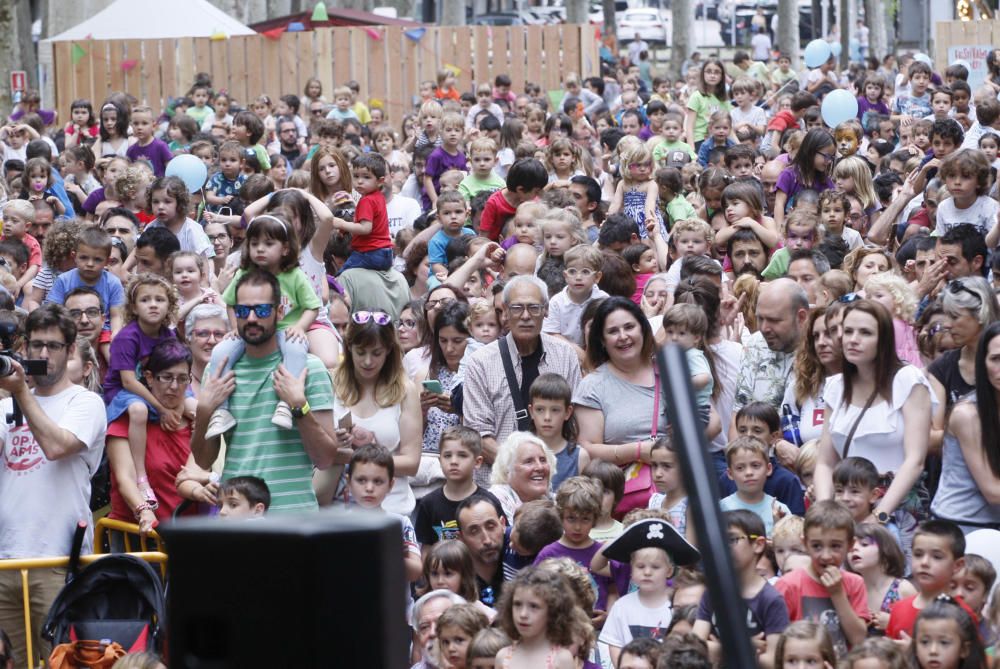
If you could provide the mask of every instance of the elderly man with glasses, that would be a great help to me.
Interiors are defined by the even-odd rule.
[[[491,464],[497,452],[497,444],[514,431],[528,429],[529,420],[527,413],[530,386],[540,374],[554,373],[564,377],[572,388],[582,379],[578,358],[572,345],[562,339],[542,333],[542,323],[547,313],[548,293],[545,283],[531,274],[513,277],[505,286],[503,292],[503,308],[509,328],[507,335],[475,352],[468,362],[463,389],[463,410],[464,424],[480,433],[483,439],[483,452],[486,462]],[[488,485],[485,480],[489,467],[483,467],[476,471],[477,483]]]

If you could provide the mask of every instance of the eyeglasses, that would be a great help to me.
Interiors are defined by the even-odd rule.
[[[982,299],[978,293],[963,284],[965,283],[955,279],[948,284],[948,289],[949,293],[956,296],[964,292],[973,296],[976,300],[978,305],[982,306]]]
[[[310,110],[311,114],[316,115],[322,115],[323,113],[323,109],[321,108],[317,108],[319,109],[312,109]]]
[[[428,311],[436,309],[440,307],[442,308],[448,304],[457,300],[453,297],[446,297],[434,300],[428,300],[426,303],[426,308]]]
[[[213,243],[217,241],[230,238],[228,233],[219,233],[214,235],[208,235],[209,241]]]
[[[937,323],[929,328],[928,333],[931,337],[935,336],[943,332],[949,332],[951,327],[941,323]]]
[[[508,311],[512,316],[519,317],[526,309],[530,316],[536,317],[542,315],[544,309],[544,305],[538,304],[511,304],[506,306]]]
[[[851,292],[853,293],[848,293],[838,298],[838,302],[845,304],[849,304],[856,301],[863,299],[861,295],[855,292]]]
[[[586,279],[587,279],[595,275],[597,273],[593,270],[588,268],[579,269],[575,268],[570,268],[565,270],[564,271],[567,277],[574,278],[580,277]]]
[[[832,162],[835,158],[835,154],[828,154],[824,152],[820,151],[817,151],[817,155],[821,156],[822,157],[828,162]]]
[[[276,305],[272,304],[265,304],[247,305],[237,304],[233,307],[235,315],[239,319],[244,320],[248,318],[252,310],[257,318],[267,318],[271,316]]]
[[[847,216],[853,221],[858,221],[862,220],[865,216],[863,213],[852,212]]]
[[[192,378],[190,374],[179,374],[175,375],[166,373],[154,374],[156,381],[165,385],[170,386],[176,384],[179,386],[185,386],[189,384]]]
[[[379,311],[358,311],[352,314],[352,318],[353,322],[360,325],[373,321],[380,326],[384,326],[390,324],[392,321],[391,317],[387,313]]]
[[[280,130],[280,134],[295,133],[297,133],[297,129],[294,127],[290,128],[288,128]]]
[[[731,547],[737,545],[740,541],[745,539],[752,542],[760,537],[757,535],[740,535],[736,536],[728,536],[728,542]]]
[[[33,353],[40,353],[43,349],[47,349],[51,353],[57,353],[62,351],[70,345],[64,342],[37,340],[30,340],[27,345],[29,350]]]
[[[201,340],[208,340],[213,338],[217,340],[222,340],[228,332],[221,330],[196,329],[192,331],[192,337]]]
[[[88,319],[95,320],[102,316],[102,310],[96,307],[93,307],[85,309],[69,309],[69,315],[75,320],[79,320],[82,316],[86,315]]]
[[[395,322],[396,327],[400,329],[412,329],[416,327],[416,321],[412,319],[400,319]]]

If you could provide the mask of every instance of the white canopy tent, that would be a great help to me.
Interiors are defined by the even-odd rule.
[[[251,35],[256,33],[206,0],[171,0],[167,3],[160,0],[117,0],[105,9],[79,24],[45,41],[136,39],[159,39],[189,37],[206,37],[221,33],[229,37],[239,35]]]

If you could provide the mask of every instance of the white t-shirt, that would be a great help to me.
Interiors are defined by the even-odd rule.
[[[638,590],[619,598],[612,606],[599,638],[601,642],[620,649],[634,638],[650,637],[659,641],[663,639],[672,619],[672,610],[669,600],[662,607],[648,608],[641,603]]]
[[[86,445],[85,450],[55,461],[48,460],[32,434],[28,422],[18,428],[5,422],[0,423],[0,435],[3,439],[3,456],[0,460],[0,559],[69,556],[75,527],[79,521],[86,520],[88,527],[82,550],[84,554],[92,552],[93,538],[92,514],[89,505],[91,490],[90,479],[100,463],[107,429],[105,405],[98,395],[76,385],[51,397],[35,396],[43,412]],[[5,414],[13,410],[11,399],[0,402],[0,410]]]
[[[985,236],[996,224],[998,211],[1000,211],[1000,203],[985,195],[978,197],[971,206],[965,209],[958,209],[953,198],[948,198],[940,203],[937,210],[935,234],[941,236],[953,228],[961,224],[972,224]]]
[[[734,129],[740,126],[746,124],[756,128],[766,126],[767,122],[766,114],[762,108],[753,105],[746,113],[736,106],[730,112],[732,125]]]
[[[753,49],[753,59],[757,61],[768,61],[770,58],[770,53],[772,46],[771,38],[765,33],[756,33],[751,40],[751,45]]]
[[[215,254],[213,245],[208,239],[203,227],[193,220],[187,217],[177,236],[182,251],[195,253],[203,256],[207,258],[214,258]],[[157,220],[154,220],[146,226],[147,228],[154,227],[166,227]]]
[[[414,222],[422,213],[421,207],[419,202],[413,198],[402,195],[395,195],[386,205],[387,214],[389,222],[389,228],[390,236],[394,238],[399,231],[405,228],[412,228]]]

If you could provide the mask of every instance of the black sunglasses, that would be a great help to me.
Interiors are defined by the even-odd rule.
[[[948,285],[948,291],[953,295],[958,295],[964,292],[969,294],[976,298],[978,304],[982,306],[982,299],[980,295],[970,288],[964,285],[964,283],[959,280],[953,280]]]

